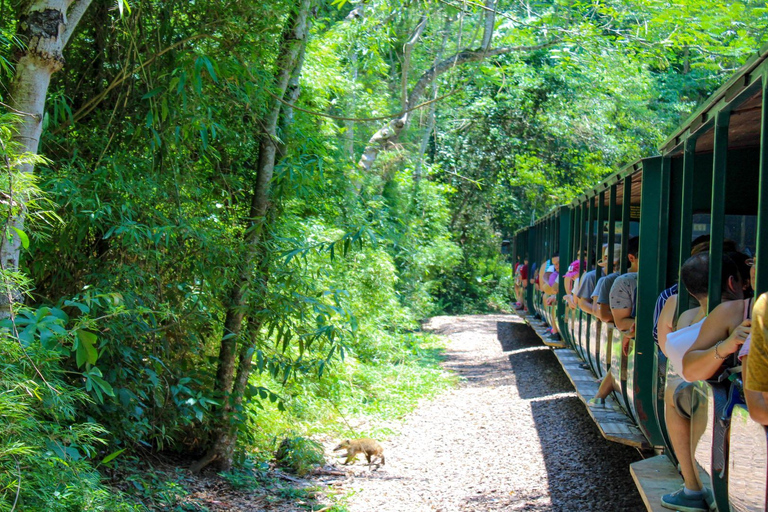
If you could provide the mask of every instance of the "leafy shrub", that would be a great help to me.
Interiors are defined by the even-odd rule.
[[[282,440],[275,454],[275,460],[283,467],[300,476],[304,476],[313,470],[316,466],[322,466],[325,462],[323,447],[317,442],[302,436],[291,435]]]
[[[59,353],[34,344],[25,348],[6,331],[0,331],[0,352],[4,355],[0,364],[0,511],[19,510],[67,511],[74,510],[131,510],[135,508],[123,501],[119,494],[103,485],[100,477],[90,460],[103,458],[106,431],[96,423],[76,420],[76,412],[89,402],[88,395],[64,382],[58,361]]]

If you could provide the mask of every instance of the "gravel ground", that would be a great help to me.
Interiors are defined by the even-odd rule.
[[[355,491],[348,508],[354,512],[389,511],[482,511],[505,510],[619,511],[644,509],[629,472],[629,463],[640,459],[636,450],[604,440],[591,420],[551,351],[529,337],[512,337],[511,323],[521,322],[515,315],[434,317],[425,328],[450,337],[444,366],[462,377],[461,386],[421,406],[410,416],[399,435],[383,443],[387,464],[374,471],[353,465],[354,476],[343,487]]]

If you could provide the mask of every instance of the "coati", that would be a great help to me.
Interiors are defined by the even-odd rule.
[[[372,439],[366,438],[360,438],[362,439],[346,440],[342,441],[334,450],[335,451],[346,449],[347,451],[345,465],[355,461],[359,453],[363,453],[366,457],[368,463],[371,464],[372,457],[379,457],[381,466],[385,464],[385,460],[382,447],[379,443]]]

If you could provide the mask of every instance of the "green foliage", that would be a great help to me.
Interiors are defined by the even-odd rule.
[[[287,469],[300,476],[304,476],[317,467],[325,464],[324,453],[322,445],[312,440],[301,436],[291,435],[283,439],[280,443],[275,453],[275,459],[280,466]]]
[[[104,486],[98,473],[89,461],[104,453],[106,431],[97,424],[77,419],[77,414],[89,400],[85,393],[67,384],[59,365],[59,353],[34,343],[26,347],[4,329],[0,334],[0,350],[4,355],[0,368],[0,464],[0,510],[11,510],[15,502],[18,510],[134,510],[115,491]]]

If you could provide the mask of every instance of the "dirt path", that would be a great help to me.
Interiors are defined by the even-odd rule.
[[[445,367],[456,372],[464,379],[459,387],[422,406],[408,419],[400,435],[384,443],[387,464],[374,472],[360,471],[346,487],[357,492],[350,500],[349,509],[354,512],[389,511],[459,511],[523,510],[604,511],[645,510],[628,471],[629,463],[640,458],[633,449],[605,441],[590,419],[550,350],[531,340],[511,339],[508,322],[520,322],[516,316],[493,315],[433,318],[427,327],[450,338]],[[500,337],[508,352],[502,351]]]

